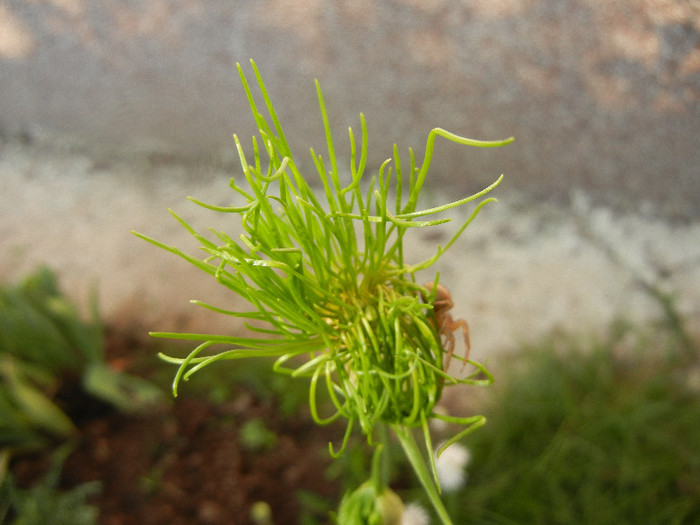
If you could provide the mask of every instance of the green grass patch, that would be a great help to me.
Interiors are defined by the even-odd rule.
[[[522,349],[503,372],[485,413],[489,421],[482,431],[469,436],[466,442],[474,454],[468,482],[463,490],[451,496],[447,504],[457,523],[504,524],[663,524],[700,523],[700,396],[696,384],[699,371],[697,358],[689,359],[677,339],[651,336],[629,328],[617,329],[604,341],[575,342],[569,339],[553,338],[543,344]]]

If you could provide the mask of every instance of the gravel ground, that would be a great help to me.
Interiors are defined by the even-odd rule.
[[[208,212],[185,200],[188,194],[211,203],[226,203],[230,193],[226,184],[234,171],[176,163],[166,157],[106,158],[97,160],[73,148],[9,142],[0,145],[0,280],[13,281],[43,263],[58,271],[64,290],[83,306],[93,285],[97,285],[103,316],[112,323],[166,330],[236,331],[240,325],[189,304],[188,299],[197,298],[224,306],[236,301],[209,278],[176,257],[161,251],[129,234],[133,229],[195,253],[197,244],[166,212],[170,207],[202,229],[211,226],[236,234],[236,217]],[[582,192],[573,194],[569,205],[535,202],[509,191],[507,178],[494,193],[500,202],[487,206],[462,237],[424,279],[432,280],[436,269],[454,296],[454,315],[467,318],[471,326],[473,357],[483,359],[554,330],[576,333],[602,332],[615,317],[642,323],[661,317],[661,308],[645,289],[646,284],[676,294],[676,305],[695,333],[700,332],[700,222],[669,222],[654,214],[654,204],[640,205],[637,211],[621,212],[593,205]],[[409,259],[416,262],[432,254],[436,244],[448,240],[450,228],[461,224],[457,219],[442,228],[416,233],[409,243]],[[434,193],[425,196],[425,207],[458,198]],[[470,209],[454,214],[455,220]]]

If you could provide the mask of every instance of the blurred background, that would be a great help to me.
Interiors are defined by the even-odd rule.
[[[484,214],[439,270],[457,298],[457,312],[483,325],[473,335],[487,353],[506,341],[558,326],[595,328],[618,314],[654,315],[654,308],[633,299],[639,279],[670,279],[685,313],[697,316],[700,246],[697,222],[700,196],[700,6],[696,1],[642,0],[610,2],[545,0],[248,1],[226,2],[7,0],[0,3],[0,129],[4,142],[0,164],[2,254],[0,272],[10,280],[49,260],[68,282],[69,293],[82,294],[87,280],[97,281],[108,317],[197,324],[197,312],[186,299],[220,293],[194,270],[130,236],[131,228],[180,246],[186,237],[165,211],[170,206],[191,219],[199,212],[184,197],[225,199],[226,182],[240,171],[231,135],[237,133],[245,145],[255,131],[235,66],[256,59],[301,166],[313,170],[307,148],[323,149],[324,142],[313,79],[321,80],[340,156],[348,157],[347,126],[359,129],[359,112],[366,114],[369,131],[369,166],[372,171],[391,154],[392,143],[413,148],[420,160],[429,129],[438,126],[468,137],[488,140],[516,136],[516,142],[506,148],[478,150],[439,141],[428,186],[436,203],[478,190],[505,173],[498,197],[510,197]],[[429,251],[442,234],[433,232],[422,247]],[[201,227],[214,226],[217,218],[205,213]]]
[[[236,219],[196,207],[186,196],[221,205],[232,204],[228,178],[241,176],[232,133],[245,144],[256,133],[235,63],[251,77],[250,58],[256,61],[300,166],[316,176],[307,148],[326,149],[313,79],[321,82],[339,156],[349,161],[348,126],[359,132],[360,112],[366,116],[369,136],[368,174],[374,173],[396,145],[403,154],[412,146],[420,163],[429,131],[436,126],[477,140],[517,139],[505,148],[475,149],[439,140],[420,206],[429,207],[467,196],[506,175],[493,194],[500,202],[488,205],[437,266],[420,276],[430,282],[438,271],[453,295],[455,315],[471,323],[472,357],[509,372],[489,412],[490,424],[474,440],[478,491],[453,496],[449,508],[467,524],[466,509],[485,503],[481,522],[518,498],[532,523],[695,523],[700,513],[697,338],[700,334],[700,3],[696,0],[238,0],[234,2],[195,0],[0,0],[0,283],[18,283],[44,264],[57,274],[40,273],[0,296],[0,445],[16,447],[20,427],[33,449],[79,433],[84,442],[67,461],[60,486],[66,490],[85,480],[103,479],[103,523],[224,523],[257,500],[272,502],[275,516],[326,516],[343,488],[367,471],[358,451],[332,472],[296,441],[308,437],[321,448],[337,436],[293,415],[303,412],[308,392],[248,364],[193,383],[194,397],[133,420],[128,409],[160,398],[150,387],[114,374],[122,371],[144,376],[166,393],[172,370],[156,360],[147,330],[237,333],[241,324],[188,303],[196,298],[231,310],[245,305],[189,264],[132,236],[132,229],[197,255],[198,245],[168,213],[170,207],[200,230],[212,227],[237,235]],[[407,242],[411,262],[425,259],[474,208],[453,211],[454,223],[414,234]],[[119,414],[78,401],[63,379],[68,359],[70,378],[83,377],[82,393],[115,407]],[[446,400],[461,415],[484,407],[458,390]],[[18,483],[28,485],[41,470],[31,461],[12,464]],[[99,316],[85,326],[91,289],[98,291]],[[57,368],[38,376],[35,372],[50,347]],[[38,405],[19,395],[27,386],[46,400]],[[11,510],[48,495],[18,495]],[[0,482],[10,456],[0,447]],[[315,481],[303,495],[297,494],[300,479]],[[279,498],[281,492],[295,498],[291,512]],[[511,352],[531,358],[516,368]],[[543,504],[532,510],[544,487],[550,490]],[[72,495],[83,502],[94,487]],[[0,497],[0,523],[8,505]]]
[[[436,176],[464,191],[491,181],[494,169],[510,173],[509,185],[545,196],[567,196],[572,188],[581,188],[609,201],[652,201],[668,214],[695,217],[700,196],[698,126],[700,11],[697,2],[677,0],[576,1],[546,0],[414,0],[368,1],[279,0],[223,2],[146,0],[89,2],[83,0],[3,1],[2,6],[0,130],[6,135],[70,137],[94,152],[146,151],[186,159],[231,157],[231,132],[247,138],[253,131],[234,65],[254,58],[263,73],[289,135],[300,150],[323,143],[312,79],[319,78],[328,99],[332,121],[342,138],[348,125],[357,125],[359,111],[364,112],[370,125],[371,160],[375,166],[386,158],[393,142],[420,150],[429,129],[438,126],[475,138],[493,139],[515,135],[519,142],[506,150],[476,154],[449,147],[436,160]]]

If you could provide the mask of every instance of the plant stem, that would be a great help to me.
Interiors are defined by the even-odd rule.
[[[452,522],[442,501],[438,492],[438,489],[427,467],[410,429],[401,425],[392,425],[392,429],[399,440],[405,453],[415,472],[426,492],[435,510],[443,525],[452,525]]]

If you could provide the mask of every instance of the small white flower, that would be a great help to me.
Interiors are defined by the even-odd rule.
[[[455,491],[463,486],[467,478],[467,474],[465,470],[471,459],[471,455],[468,449],[458,444],[454,444],[449,447],[438,457],[436,457],[436,469],[442,490],[446,492],[451,492]]]
[[[429,516],[425,509],[417,503],[409,503],[404,508],[401,520],[401,525],[429,525],[430,521]]]

